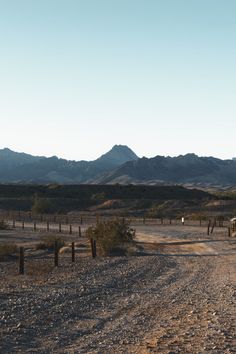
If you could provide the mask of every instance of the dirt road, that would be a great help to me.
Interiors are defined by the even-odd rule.
[[[227,239],[220,232],[209,240],[198,232],[199,239],[191,236],[193,231],[185,229],[171,234],[168,230],[163,234],[141,229],[137,233],[137,237],[140,242],[140,255],[127,257],[98,258],[93,260],[88,257],[78,259],[75,265],[70,264],[66,255],[60,261],[60,267],[45,275],[17,276],[14,264],[0,263],[0,278],[1,282],[0,297],[0,353],[152,353],[236,353],[236,242],[232,239]],[[39,268],[43,261],[37,261]]]

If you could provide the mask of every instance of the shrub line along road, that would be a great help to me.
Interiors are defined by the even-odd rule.
[[[71,265],[66,254],[60,260],[60,267],[47,274],[18,276],[14,263],[0,263],[0,278],[1,282],[0,297],[0,353],[148,353],[152,352],[163,353],[236,353],[235,335],[236,331],[236,244],[234,239],[227,238],[224,230],[217,229],[215,234],[207,237],[201,228],[183,227],[154,228],[142,226],[136,230],[140,248],[139,255],[127,257],[98,258],[94,260],[89,257],[78,257],[75,265]],[[38,265],[49,260],[36,261]]]

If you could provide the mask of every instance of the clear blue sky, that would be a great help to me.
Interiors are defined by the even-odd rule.
[[[115,144],[127,144],[140,156],[169,155],[173,156],[193,152],[203,156],[211,155],[223,158],[236,157],[236,0],[231,0],[0,0],[0,146],[39,155],[56,155],[70,159],[94,159],[111,148]]]

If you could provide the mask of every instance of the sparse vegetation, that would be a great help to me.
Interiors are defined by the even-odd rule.
[[[65,244],[65,242],[62,237],[60,237],[56,235],[49,234],[47,235],[42,236],[41,241],[36,245],[36,249],[39,250],[39,249],[46,250],[53,250],[54,248],[55,242],[57,242],[58,249],[62,248]]]
[[[16,245],[12,243],[0,243],[0,257],[5,257],[10,256],[16,253],[18,249]]]
[[[49,213],[52,211],[52,203],[46,198],[41,198],[36,194],[34,198],[34,202],[32,207],[32,211],[34,214],[38,214]]]
[[[41,261],[41,262],[34,263],[34,262],[29,264],[27,267],[27,274],[31,276],[36,276],[48,274],[53,271],[53,264],[46,262]]]
[[[128,222],[124,222],[119,220],[114,220],[116,221],[100,222],[94,227],[89,227],[86,232],[87,237],[91,239],[92,238],[97,241],[98,248],[102,255],[122,254],[126,253],[127,246],[132,242],[135,234],[135,230],[131,228]]]
[[[91,196],[91,200],[94,202],[100,204],[98,203],[103,203],[106,199],[105,193],[103,192],[99,193],[96,193]]]
[[[5,230],[9,229],[9,225],[4,221],[0,221],[0,230]]]

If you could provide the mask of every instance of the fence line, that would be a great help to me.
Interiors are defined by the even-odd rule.
[[[51,220],[37,219],[24,219],[22,215],[21,218],[11,218],[10,216],[2,215],[0,213],[0,221],[6,222],[8,225],[14,229],[20,229],[31,230],[38,231],[36,230],[51,232],[67,233],[71,234],[74,233],[78,233],[81,237],[81,229],[82,225],[85,226],[96,225],[100,221],[109,221],[117,219],[111,216],[107,217],[99,217],[95,216],[85,217],[81,220],[77,218],[77,221],[69,219],[63,222],[63,218],[55,222],[53,217]],[[123,217],[118,219],[125,222],[129,222],[132,226],[153,226],[158,225],[167,226],[173,226],[173,227],[178,225],[189,226],[208,227],[210,232],[212,233],[215,227],[232,227],[229,221],[204,220],[195,220],[185,219],[184,224],[180,219],[152,218]]]

